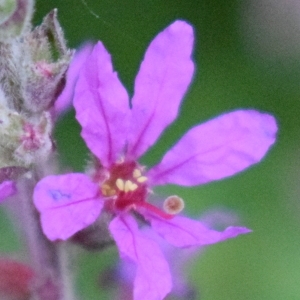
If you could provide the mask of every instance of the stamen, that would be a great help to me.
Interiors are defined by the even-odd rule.
[[[130,191],[131,182],[132,181],[128,180],[126,182],[125,180],[124,189],[125,193],[128,193],[126,192]]]
[[[138,185],[134,183],[131,182],[130,191],[135,191],[138,187]]]
[[[185,205],[183,199],[175,195],[173,196],[171,196],[164,200],[163,207],[165,211],[169,214],[173,214],[172,215],[180,213],[184,208]]]
[[[147,202],[137,202],[136,205],[142,207],[163,218],[168,220],[173,218],[173,215],[171,214],[169,214],[161,210],[157,207]]]
[[[129,180],[128,179],[125,183],[124,188],[125,193],[127,193],[127,192],[136,190],[138,188],[137,184],[136,184]]]
[[[138,178],[142,176],[142,174],[140,170],[138,169],[134,169],[133,173],[133,177],[136,178]]]
[[[136,182],[143,183],[145,182],[149,179],[145,176],[140,176],[142,177],[138,177],[136,180],[138,181]]]
[[[110,185],[106,184],[103,184],[101,187],[102,194],[105,196],[109,196],[107,197],[115,195],[116,193],[115,189],[112,189]]]
[[[124,191],[124,188],[125,184],[123,180],[119,178],[116,180],[116,184],[117,188],[121,191]]]

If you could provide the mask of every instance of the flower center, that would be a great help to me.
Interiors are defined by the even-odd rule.
[[[145,202],[147,194],[147,177],[143,175],[143,170],[134,160],[129,162],[123,162],[114,164],[108,171],[108,178],[102,183],[101,188],[102,195],[106,197],[112,197],[114,204],[114,208],[121,210],[131,208],[135,208],[138,203]]]
[[[101,194],[111,200],[106,202],[106,207],[113,211],[120,211],[142,208],[163,218],[168,219],[172,218],[174,215],[164,211],[146,201],[148,192],[148,187],[147,183],[148,179],[143,173],[144,169],[134,161],[123,161],[115,164],[107,171],[103,171],[96,175],[94,179],[101,182]]]

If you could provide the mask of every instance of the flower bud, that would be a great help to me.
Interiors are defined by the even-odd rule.
[[[44,112],[36,119],[27,120],[20,114],[0,105],[0,168],[15,167],[27,168],[32,164],[49,155],[53,147],[50,136],[52,125],[49,113]]]
[[[0,41],[3,41],[9,38],[15,37],[21,35],[23,31],[29,28],[29,22],[31,19],[33,12],[33,0],[1,0],[0,23]]]
[[[67,48],[64,38],[63,32],[57,19],[57,13],[55,9],[44,18],[41,25],[30,31],[25,32],[22,36],[17,38],[8,40],[0,44],[0,83],[5,94],[8,99],[9,107],[19,112],[23,112],[30,115],[42,112],[51,108],[62,89],[65,83],[65,75],[73,52]]]
[[[69,65],[73,52],[67,49],[66,43],[64,37],[63,32],[57,19],[57,11],[53,9],[44,19],[41,25],[37,27],[29,34],[25,38],[26,49],[30,55],[30,59],[24,67],[26,74],[23,79],[24,85],[22,92],[24,99],[24,108],[29,111],[34,112],[39,112],[50,108],[62,90],[65,83],[65,74]]]
[[[27,168],[34,163],[39,163],[40,159],[47,158],[53,149],[51,135],[53,119],[49,112],[53,107],[54,103],[65,83],[65,74],[72,56],[73,52],[67,48],[61,28],[57,19],[57,11],[53,10],[44,19],[41,25],[30,31],[29,29],[21,31],[20,36],[16,35],[1,41],[1,26],[9,20],[8,11],[12,13],[13,22],[17,22],[21,16],[26,17],[22,13],[30,10],[31,0],[24,0],[15,2],[18,14],[14,17],[13,6],[6,5],[7,15],[0,14],[0,168],[16,167]],[[26,18],[32,17],[27,14]]]

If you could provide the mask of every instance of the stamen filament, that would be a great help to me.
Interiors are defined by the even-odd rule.
[[[161,210],[157,207],[147,202],[138,202],[134,205],[142,207],[154,213],[164,219],[166,219],[168,220],[173,218],[175,216],[170,214],[169,214]]]

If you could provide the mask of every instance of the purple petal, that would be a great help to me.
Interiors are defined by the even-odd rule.
[[[252,231],[244,227],[229,227],[221,232],[210,229],[204,226],[201,222],[189,219],[181,216],[177,216],[170,220],[166,220],[148,216],[148,218],[151,223],[152,228],[159,234],[168,242],[173,245],[177,247],[203,246],[220,242],[230,238],[233,238],[241,234],[246,234]]]
[[[152,181],[153,184],[159,185],[168,183],[189,186],[206,183],[212,181],[221,179],[241,171],[262,159],[270,147],[275,141],[276,137],[277,127],[276,122],[273,116],[252,110],[240,110],[222,115],[201,125],[195,127],[188,131],[178,143],[168,151],[159,164],[149,171],[148,176]]]
[[[86,227],[95,221],[99,215],[103,206],[103,201],[97,196],[99,188],[97,185],[90,181],[89,177],[83,174],[72,173],[58,176],[48,176],[39,181],[35,188],[33,197],[35,206],[41,214],[41,221],[43,230],[45,234],[50,240],[54,240],[58,239],[65,240],[80,230]]]
[[[72,101],[73,100],[75,84],[78,78],[80,69],[81,69],[92,50],[92,43],[86,43],[76,51],[74,56],[71,62],[66,75],[66,84],[62,92],[57,99],[54,104],[54,115],[58,115],[62,113],[66,110],[71,107]]]
[[[163,299],[171,291],[171,279],[168,265],[160,249],[156,243],[142,234],[138,229],[136,221],[129,215],[123,215],[115,218],[110,224],[109,229],[115,240],[119,249],[120,254],[123,259],[129,259],[137,265],[136,276],[134,282],[134,300],[158,300]]]
[[[76,112],[76,117],[82,127],[82,136],[90,149],[101,161],[103,165],[108,166],[113,162],[117,160],[122,153],[127,137],[129,114],[130,114],[128,94],[119,80],[117,74],[113,69],[110,55],[104,47],[102,43],[98,42],[95,46],[88,60],[82,69],[78,80],[76,86],[74,98],[74,105]]]
[[[5,181],[0,184],[0,201],[2,201],[6,199],[8,197],[14,195],[17,191],[15,185],[16,184],[12,181]]]
[[[238,215],[233,211],[227,210],[229,209],[218,207],[220,208],[213,208],[204,212],[199,219],[204,225],[215,229],[222,230],[226,228],[227,226],[232,225],[239,225],[240,223],[240,219]]]
[[[146,53],[135,82],[135,89],[134,96],[132,100],[132,116],[131,125],[129,133],[129,156],[138,157],[144,153],[157,139],[165,128],[177,117],[180,103],[191,81],[194,69],[194,65],[191,59],[191,55],[193,44],[193,30],[191,26],[185,22],[181,21],[176,21],[159,34],[150,44]]]

